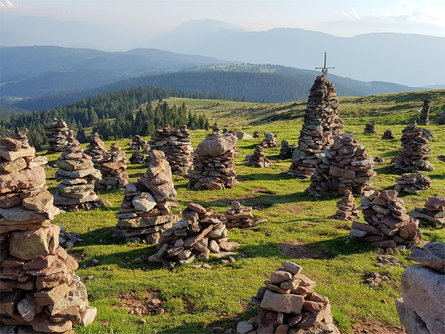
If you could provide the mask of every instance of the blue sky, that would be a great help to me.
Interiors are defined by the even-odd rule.
[[[165,31],[174,29],[179,24],[193,20],[210,19],[219,20],[240,26],[248,30],[266,30],[278,27],[300,28],[321,31],[340,36],[351,36],[362,33],[375,32],[396,32],[425,34],[445,37],[445,0],[439,0],[292,0],[201,0],[197,1],[149,0],[0,0],[0,15],[5,16],[39,16],[71,21],[80,21],[138,27],[151,31]]]

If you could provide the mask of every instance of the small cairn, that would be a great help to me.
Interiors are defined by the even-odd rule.
[[[267,147],[271,148],[272,147],[276,147],[278,146],[278,142],[275,135],[271,133],[267,132],[265,132],[264,135],[265,137],[262,142],[263,147]]]
[[[265,221],[266,220],[257,220],[252,213],[252,207],[242,207],[239,201],[233,201],[231,204],[231,208],[226,210],[225,215],[225,224],[227,228],[247,228],[256,226]]]
[[[258,131],[254,131],[253,136],[253,138],[260,138],[261,137],[261,133]]]
[[[146,166],[150,165],[149,164],[149,160],[144,157],[144,153],[143,153],[137,149],[132,154],[132,155],[129,160],[131,164],[143,164]]]
[[[110,152],[106,153],[98,165],[100,171],[102,175],[102,179],[98,180],[95,185],[95,189],[122,189],[126,187],[129,181],[128,180],[129,177],[127,173],[127,162],[125,154],[120,148],[117,143],[113,143],[110,148]]]
[[[256,146],[254,152],[250,157],[247,163],[247,166],[252,167],[258,168],[269,167],[270,165],[270,161],[269,161],[264,153],[264,150],[261,144],[257,145]]]
[[[187,207],[183,212],[183,218],[174,224],[173,227],[162,233],[157,247],[158,251],[147,259],[148,261],[161,263],[165,261],[168,262],[179,262],[179,264],[185,264],[193,262],[195,260],[209,259],[211,253],[219,256],[234,255],[231,251],[235,244],[228,241],[228,235],[226,227],[211,211],[206,209],[200,205],[195,203],[189,203]]]
[[[150,164],[147,170],[141,178],[136,182],[130,182],[126,188],[123,201],[116,217],[118,220],[115,231],[115,236],[122,237],[130,241],[138,240],[153,244],[158,242],[161,232],[170,228],[179,218],[172,214],[171,208],[177,206],[176,201],[176,191],[173,184],[171,170],[163,152],[155,150],[149,151],[150,159]]]
[[[394,190],[400,194],[404,193],[413,194],[417,194],[418,192],[426,190],[430,188],[432,182],[430,177],[419,173],[413,173],[411,174],[406,174],[396,179],[396,184]]]
[[[430,113],[430,108],[429,103],[432,102],[427,99],[426,99],[422,102],[424,103],[422,108],[421,111],[419,120],[418,124],[423,125],[429,125],[430,123],[429,119]]]
[[[373,169],[373,158],[367,154],[364,146],[360,145],[358,140],[352,133],[348,132],[341,137],[339,136],[335,137],[334,142],[329,148],[325,150],[325,156],[317,167],[316,172],[311,178],[311,183],[307,191],[313,195],[317,196],[328,195],[343,195],[347,190],[351,191],[353,195],[362,195],[365,190],[372,188],[371,180],[376,174]]]
[[[98,133],[99,132],[94,132],[88,139],[89,143],[84,153],[88,155],[92,158],[92,163],[93,161],[95,169],[100,169],[100,165],[102,160],[106,154],[107,152],[106,146],[105,144],[101,139]]]
[[[392,140],[396,138],[394,136],[391,129],[387,129],[383,134],[381,139],[384,140]]]
[[[215,190],[230,188],[238,184],[236,177],[234,162],[234,157],[236,149],[237,137],[231,131],[223,135],[216,131],[217,128],[213,127],[213,132],[210,134],[199,144],[194,153],[194,163],[193,168],[188,175],[189,181],[188,186],[198,190]]]
[[[354,221],[360,217],[359,212],[356,205],[355,199],[351,192],[347,190],[342,198],[338,201],[336,205],[338,209],[335,215],[328,218],[346,221]]]
[[[147,153],[145,152],[148,148],[149,150],[149,145],[147,141],[143,139],[143,137],[139,135],[135,135],[129,145],[130,145],[131,149],[134,150],[138,150],[144,152],[142,153]]]
[[[384,190],[380,192],[374,190],[365,192],[361,200],[361,205],[358,209],[362,211],[365,221],[369,224],[353,222],[350,232],[351,236],[360,240],[363,240],[381,248],[399,248],[401,249],[410,248],[421,241],[421,236],[418,227],[419,221],[407,215],[403,200],[397,197],[397,192],[393,190]]]
[[[279,155],[280,159],[288,159],[292,157],[293,153],[296,148],[296,145],[292,144],[289,144],[286,140],[282,140],[281,145],[281,147]]]
[[[27,128],[21,130],[17,127],[13,130],[15,131],[7,130],[8,137],[18,140],[22,143],[22,148],[28,148],[30,147],[29,142],[27,135],[29,131]]]
[[[425,202],[425,207],[421,208],[417,207],[409,213],[410,216],[428,224],[431,223],[440,225],[445,226],[445,196],[430,196]]]
[[[376,122],[374,121],[370,122],[372,123],[367,123],[365,126],[365,130],[364,128],[363,134],[375,134],[377,133],[375,129],[375,126]]]
[[[67,137],[69,128],[66,122],[63,119],[55,118],[53,120],[45,124],[44,127],[46,131],[47,139],[49,146],[47,153],[63,152],[67,144]]]
[[[187,175],[193,164],[192,154],[193,152],[193,148],[191,144],[191,133],[185,124],[178,129],[166,125],[163,129],[157,129],[155,133],[151,138],[150,145],[151,149],[163,151],[165,154],[166,158],[169,163],[173,174],[178,175]]]
[[[325,296],[321,295],[314,291],[316,283],[305,275],[301,273],[302,267],[292,262],[282,262],[282,267],[271,274],[270,280],[265,281],[265,287],[260,287],[256,296],[251,298],[251,302],[259,307],[257,319],[258,328],[256,333],[323,333],[340,334],[339,330],[334,326],[329,299]]]
[[[1,281],[0,290],[1,296],[0,328],[1,333],[71,333],[73,326],[78,324],[89,325],[95,318],[97,310],[88,306],[88,296],[85,286],[74,272],[78,267],[77,261],[59,246],[59,226],[51,224],[51,220],[61,211],[53,205],[53,196],[47,191],[45,171],[41,164],[43,160],[36,159],[34,147],[23,147],[20,141],[9,138],[1,138],[0,143],[0,234],[1,251],[0,262]]]
[[[94,191],[94,182],[102,178],[100,171],[94,168],[94,165],[90,156],[84,153],[78,141],[74,140],[73,144],[67,147],[60,157],[56,161],[56,165],[59,167],[55,177],[57,181],[62,181],[57,187],[57,191],[54,197],[54,205],[66,211],[90,210],[102,206],[103,202]]]
[[[428,161],[431,151],[428,139],[423,136],[422,129],[416,126],[416,122],[415,121],[402,131],[402,148],[394,159],[395,169],[398,172],[430,171],[434,170],[434,166]]]

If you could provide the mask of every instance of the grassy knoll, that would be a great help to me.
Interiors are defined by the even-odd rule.
[[[239,141],[238,145],[240,156],[236,160],[236,169],[241,183],[232,189],[220,191],[193,191],[186,188],[187,179],[174,175],[180,207],[184,208],[187,203],[193,201],[220,212],[227,208],[231,200],[238,199],[245,205],[253,206],[258,217],[267,219],[267,223],[246,230],[234,229],[229,231],[229,238],[240,243],[235,263],[226,265],[215,259],[211,260],[212,270],[192,269],[189,264],[170,271],[145,261],[142,265],[134,265],[130,262],[139,256],[145,259],[155,252],[155,247],[141,244],[123,243],[112,238],[112,231],[117,221],[114,217],[123,198],[123,191],[102,191],[99,196],[113,203],[112,207],[90,212],[64,213],[57,216],[54,222],[67,227],[69,232],[80,232],[83,240],[69,252],[84,255],[77,273],[82,279],[94,274],[94,279],[86,281],[91,305],[98,307],[98,316],[95,322],[87,328],[78,327],[78,333],[212,333],[211,327],[218,325],[235,328],[237,321],[250,319],[257,310],[248,304],[249,299],[283,260],[291,259],[279,251],[279,244],[285,242],[302,242],[325,255],[318,259],[309,258],[293,260],[304,267],[304,273],[317,282],[316,291],[329,297],[336,323],[343,332],[351,333],[357,322],[368,322],[395,325],[399,323],[393,300],[401,295],[400,278],[403,267],[377,268],[375,248],[356,242],[346,243],[350,223],[327,219],[336,209],[336,198],[315,199],[304,193],[310,181],[294,179],[286,174],[291,161],[278,159],[279,148],[266,149],[266,153],[273,163],[271,168],[258,169],[246,167],[242,161],[245,155],[252,152],[259,139]],[[399,149],[401,132],[409,120],[417,116],[415,111],[421,107],[422,92],[374,97],[342,98],[340,108],[347,130],[355,133],[366,147],[369,154],[383,156],[388,163]],[[205,113],[222,125],[244,130],[251,134],[255,130],[272,132],[292,143],[296,143],[301,125],[301,113],[304,109],[305,102],[300,101],[294,104],[261,104],[221,101],[177,99],[169,99],[169,104],[185,102],[190,109]],[[431,144],[433,151],[431,159],[436,169],[429,174],[433,181],[432,188],[420,194],[403,197],[409,211],[416,206],[422,206],[425,199],[434,194],[445,195],[445,164],[437,159],[437,155],[445,155],[445,126],[428,126],[439,138]],[[159,290],[162,299],[166,300],[164,315],[144,316],[147,321],[144,325],[137,324],[141,316],[129,315],[128,310],[120,307],[119,294],[133,292],[144,299],[144,292],[153,288]],[[380,190],[393,187],[396,176],[391,165],[376,165],[375,187]],[[390,280],[375,288],[369,288],[361,282],[365,271],[375,271],[389,276]],[[445,240],[445,231],[431,227],[422,229],[423,240]],[[378,136],[363,135],[364,122],[376,118]],[[146,170],[141,166],[129,165],[129,175],[133,182]],[[445,92],[429,94],[433,105],[445,105]],[[397,138],[392,141],[380,141],[380,135],[390,127]],[[205,136],[207,131],[193,131],[193,143],[195,147]],[[47,173],[49,187],[55,187],[55,168],[50,168]],[[409,252],[396,254],[404,267],[411,264],[406,258]],[[129,157],[128,140],[119,140]],[[54,162],[58,155],[49,155],[50,164]],[[97,266],[90,265],[93,258],[100,260]]]

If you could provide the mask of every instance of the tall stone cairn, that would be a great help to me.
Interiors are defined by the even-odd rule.
[[[316,167],[316,171],[311,178],[311,183],[307,191],[313,195],[317,196],[328,195],[343,195],[347,190],[351,191],[353,195],[362,195],[365,190],[372,188],[371,180],[376,174],[373,169],[373,158],[367,154],[364,146],[360,145],[358,140],[352,133],[348,132],[341,136],[336,136],[334,142],[329,148],[325,149],[325,155],[321,161]]]
[[[93,164],[96,169],[100,169],[100,163],[105,156],[107,152],[106,146],[105,144],[100,137],[98,132],[94,132],[88,139],[89,143],[84,153],[90,156],[92,159]]]
[[[415,247],[412,248],[411,259],[420,263],[406,268],[401,277],[402,298],[396,299],[396,308],[401,322],[405,327],[408,334],[426,334],[445,333],[445,242],[432,242],[427,244],[423,248]]]
[[[200,260],[209,259],[211,253],[223,255],[231,255],[235,253],[230,252],[235,245],[234,243],[228,241],[228,234],[225,225],[215,216],[211,210],[207,210],[199,204],[193,203],[189,203],[187,207],[183,212],[183,218],[173,225],[173,227],[163,232],[157,246],[158,251],[147,259],[148,261],[161,263],[164,262],[177,262],[181,264],[191,263],[196,259]]]
[[[418,173],[414,173],[412,174],[406,174],[396,179],[396,184],[394,188],[399,194],[406,193],[413,194],[417,194],[418,192],[426,190],[430,188],[432,182],[429,176]]]
[[[282,140],[281,145],[280,151],[279,155],[280,159],[287,159],[291,158],[296,147],[294,144],[289,144],[289,142],[285,140]]]
[[[302,273],[302,267],[292,262],[282,262],[282,267],[271,274],[270,280],[265,281],[265,287],[260,287],[256,295],[250,299],[252,303],[258,305],[258,313],[257,320],[258,328],[256,333],[260,334],[277,333],[306,333],[321,334],[325,333],[336,334],[340,333],[334,324],[329,299],[325,296],[321,295],[314,291],[316,283]]]
[[[338,201],[336,205],[338,209],[335,215],[328,218],[347,221],[354,221],[360,217],[359,212],[356,205],[355,199],[351,192],[347,190],[342,198]]]
[[[430,108],[429,103],[432,102],[427,99],[426,99],[423,101],[424,103],[422,107],[418,124],[423,125],[429,125],[430,123],[429,117],[430,115]]]
[[[367,123],[365,126],[365,130],[364,128],[363,134],[375,134],[377,133],[375,129],[375,124],[376,124],[374,120],[373,122]]]
[[[138,240],[147,242],[153,244],[158,241],[161,233],[171,227],[179,218],[172,213],[171,208],[176,206],[176,191],[173,184],[171,170],[163,151],[152,150],[148,152],[151,155],[149,167],[142,177],[136,182],[130,182],[126,188],[123,202],[116,217],[118,220],[114,234],[127,240]]]
[[[104,155],[98,166],[100,171],[102,175],[102,179],[98,180],[95,184],[95,189],[122,189],[126,187],[129,181],[128,180],[129,177],[127,173],[127,162],[125,154],[120,148],[116,142],[111,145],[110,151]]]
[[[264,150],[261,144],[257,145],[256,146],[254,152],[250,157],[247,163],[247,166],[252,167],[258,168],[269,167],[270,165],[270,161],[269,161],[264,153]]]
[[[324,149],[332,144],[334,136],[343,134],[343,122],[339,116],[337,111],[339,103],[335,89],[334,84],[327,80],[325,76],[318,76],[315,81],[311,89],[304,117],[303,126],[301,130],[297,148],[292,157],[292,163],[289,169],[289,174],[301,178],[307,178],[314,174],[317,166],[324,157]]]
[[[436,224],[440,225],[445,226],[445,196],[430,196],[425,202],[424,208],[417,207],[413,210],[409,212],[410,216],[428,224]]]
[[[13,131],[9,130],[7,130],[7,135],[11,138],[18,140],[22,143],[22,148],[29,148],[29,140],[27,136],[27,133],[30,131],[26,128],[21,130],[17,126]]]
[[[396,138],[394,136],[391,129],[387,129],[383,134],[381,138],[383,140],[392,140]]]
[[[223,135],[216,131],[213,131],[199,144],[194,153],[193,169],[188,174],[189,181],[188,186],[198,190],[209,190],[230,188],[238,184],[236,176],[234,161],[234,157],[236,149],[237,137],[231,131]]]
[[[102,178],[100,171],[94,168],[94,165],[90,156],[84,153],[78,141],[74,140],[73,144],[68,146],[62,154],[56,161],[58,168],[55,177],[57,181],[62,181],[57,187],[57,191],[54,197],[54,205],[66,211],[90,210],[102,206],[102,200],[98,197],[94,191],[94,182]]]
[[[178,129],[166,125],[163,129],[157,129],[155,133],[151,138],[150,145],[152,149],[163,151],[165,154],[166,158],[170,165],[173,174],[178,175],[187,175],[188,171],[192,168],[193,162],[192,154],[193,152],[193,148],[191,144],[191,133],[185,124]]]
[[[69,128],[66,122],[63,119],[55,118],[51,121],[50,121],[44,125],[46,132],[48,144],[49,144],[48,153],[63,152],[67,144],[67,139]]]
[[[53,196],[47,191],[45,170],[41,165],[45,160],[36,159],[34,147],[23,147],[20,141],[4,137],[0,142],[0,273],[2,278],[0,288],[1,297],[0,320],[2,333],[60,333],[71,332],[73,325],[80,324],[88,325],[94,320],[97,310],[88,306],[88,298],[86,288],[74,272],[78,267],[76,260],[68,254],[59,244],[59,226],[51,224],[51,220],[61,211],[53,205]]]
[[[431,171],[435,168],[429,160],[428,162],[431,151],[428,139],[423,136],[422,128],[417,127],[416,121],[406,127],[402,132],[402,136],[401,140],[402,144],[402,148],[394,159],[395,169],[399,173],[419,171]]]
[[[384,190],[380,192],[374,190],[365,192],[361,200],[361,205],[358,209],[362,210],[363,215],[367,224],[363,223],[353,222],[350,232],[351,236],[360,240],[363,240],[381,248],[399,248],[401,249],[410,248],[421,241],[421,236],[418,227],[419,221],[409,216],[406,212],[403,200],[397,197],[397,192],[393,190]]]

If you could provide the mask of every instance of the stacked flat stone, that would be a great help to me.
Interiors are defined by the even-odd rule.
[[[256,226],[265,221],[266,220],[257,220],[254,216],[252,212],[252,207],[242,207],[239,201],[233,201],[231,204],[231,208],[225,211],[225,224],[227,228],[247,228]]]
[[[349,190],[347,190],[342,198],[338,201],[336,205],[338,209],[335,215],[334,215],[329,218],[334,219],[348,221],[354,221],[359,218],[359,212],[356,205],[355,198]]]
[[[262,142],[262,146],[270,148],[272,147],[276,147],[278,146],[278,142],[275,135],[271,133],[267,132],[265,132],[264,135],[265,137]]]
[[[88,139],[89,143],[84,153],[90,156],[92,159],[93,164],[96,169],[100,169],[100,165],[102,160],[106,154],[107,152],[106,146],[105,144],[101,139],[98,133],[94,132]]]
[[[257,319],[258,328],[256,333],[281,333],[285,334],[290,333],[308,333],[321,334],[325,333],[338,334],[341,332],[334,326],[329,299],[325,296],[321,295],[314,291],[316,283],[302,273],[302,267],[292,262],[282,262],[282,267],[271,274],[270,280],[265,281],[265,287],[260,287],[256,295],[250,299],[252,303],[258,305],[259,309]]]
[[[296,148],[296,145],[293,144],[289,144],[286,140],[282,140],[281,145],[280,153],[279,155],[280,159],[288,159],[292,157],[293,153]]]
[[[183,218],[174,224],[173,227],[162,233],[157,247],[159,250],[147,259],[151,262],[179,262],[179,264],[185,264],[193,262],[196,259],[208,259],[211,253],[217,255],[230,255],[235,253],[230,252],[235,245],[234,243],[228,241],[226,226],[209,210],[195,203],[189,203],[187,207],[183,212]]]
[[[365,192],[361,200],[361,205],[358,209],[362,210],[365,221],[369,224],[354,222],[350,232],[352,237],[368,242],[378,247],[385,248],[410,248],[421,241],[421,236],[418,227],[419,221],[409,216],[406,212],[403,200],[397,197],[397,192],[393,190],[384,190],[380,192],[373,190]]]
[[[383,134],[381,139],[384,140],[392,140],[396,138],[394,136],[391,129],[387,129]]]
[[[161,233],[171,227],[179,218],[171,213],[171,207],[176,206],[176,191],[173,184],[171,170],[163,152],[152,149],[149,153],[151,157],[149,167],[142,177],[136,182],[132,182],[127,185],[125,192],[124,199],[117,215],[118,222],[115,231],[115,235],[130,240],[138,240],[147,242],[151,244],[156,243],[159,239]]]
[[[22,148],[29,148],[29,140],[27,136],[27,133],[30,131],[26,128],[22,130],[20,130],[17,126],[14,130],[14,131],[7,130],[7,133],[9,137],[20,141],[22,144]]]
[[[59,226],[51,224],[51,220],[61,211],[53,205],[53,196],[46,190],[46,176],[40,160],[35,159],[35,150],[31,147],[24,148],[20,141],[4,137],[0,142],[0,269],[1,279],[0,290],[1,296],[0,319],[2,333],[62,333],[71,332],[73,325],[82,323],[87,326],[94,320],[97,310],[88,306],[88,301],[86,288],[74,272],[78,267],[76,260],[68,254],[59,244]]]
[[[254,131],[253,136],[253,138],[260,138],[261,137],[261,133],[258,131]]]
[[[408,214],[415,218],[420,220],[421,222],[437,224],[445,226],[445,196],[430,196],[425,202],[424,208],[417,207]]]
[[[375,134],[377,133],[375,129],[375,121],[374,121],[370,123],[367,123],[365,126],[365,130],[364,128],[363,134]]]
[[[402,131],[402,148],[394,159],[395,169],[398,172],[430,171],[434,170],[434,166],[428,161],[431,151],[428,139],[425,138],[422,132],[422,128],[417,127],[415,121]]]
[[[418,125],[419,124],[422,125],[429,125],[430,123],[429,117],[430,115],[430,108],[429,103],[432,102],[427,99],[426,99],[422,102],[424,102],[421,112]]]
[[[258,168],[269,167],[270,165],[270,161],[269,161],[264,153],[264,150],[261,144],[257,145],[256,146],[254,152],[250,157],[247,163],[247,166],[252,167]]]
[[[236,150],[237,136],[230,132],[223,135],[215,131],[210,134],[199,144],[194,153],[194,163],[193,168],[188,175],[189,181],[188,186],[198,190],[209,190],[230,188],[238,184],[236,176],[234,161],[234,157]]]
[[[445,309],[445,243],[441,242],[433,242],[425,245],[423,248],[413,247],[411,255],[411,259],[420,263],[406,268],[401,277],[402,298],[396,299],[396,308],[401,322],[405,327],[408,334],[426,334],[445,333],[445,318],[444,320]]]
[[[131,164],[143,164],[146,166],[150,165],[149,164],[149,160],[143,155],[145,154],[138,150],[140,149],[136,149],[135,152],[132,153],[132,155],[129,160]],[[147,163],[146,161],[147,159]]]
[[[406,174],[396,179],[396,184],[394,188],[399,194],[406,193],[413,194],[417,194],[418,192],[426,190],[430,188],[432,182],[430,177],[419,173],[413,173],[411,174]]]
[[[98,197],[94,191],[94,182],[102,178],[100,171],[94,168],[94,165],[90,156],[84,153],[78,141],[74,140],[73,144],[67,147],[60,157],[56,161],[58,168],[55,177],[57,181],[63,181],[56,187],[57,191],[54,197],[54,204],[58,207],[66,211],[89,210],[102,206],[102,200]]]
[[[143,139],[143,137],[139,135],[135,135],[130,143],[130,146],[132,150],[138,150],[144,153],[149,149],[149,145],[147,141]]]
[[[113,143],[110,148],[110,152],[106,153],[98,165],[100,171],[102,175],[102,179],[98,180],[95,184],[95,188],[100,189],[122,189],[126,187],[129,181],[128,180],[129,177],[127,173],[127,162],[125,154],[120,148],[117,143]]]
[[[66,122],[63,119],[55,118],[51,121],[50,121],[44,125],[46,132],[48,144],[49,144],[48,153],[63,152],[67,144],[67,137],[69,128]]]
[[[150,142],[151,149],[163,151],[164,152],[169,163],[173,174],[178,175],[187,175],[193,164],[193,157],[192,159],[193,148],[191,144],[191,133],[185,124],[178,129],[166,125],[163,129],[157,129]]]
[[[341,136],[335,137],[334,142],[328,149],[325,149],[325,156],[316,167],[316,172],[311,178],[311,183],[308,192],[316,196],[325,195],[343,195],[347,190],[351,191],[354,195],[361,195],[366,190],[372,187],[371,179],[376,175],[373,169],[373,158],[367,154],[364,146],[360,145],[358,140],[352,133],[348,132]]]
[[[305,112],[303,124],[300,134],[297,148],[292,157],[292,163],[289,169],[289,174],[301,178],[307,178],[314,174],[316,167],[324,157],[324,149],[332,144],[334,136],[343,134],[343,123],[338,114],[338,100],[334,85],[323,76],[318,76],[311,89]]]

